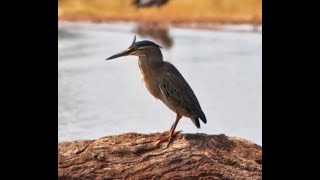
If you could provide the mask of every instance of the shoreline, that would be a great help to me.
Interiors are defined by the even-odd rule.
[[[139,26],[143,26],[145,30],[146,29],[165,30],[171,28],[181,28],[199,30],[214,30],[232,32],[245,32],[258,33],[262,33],[262,24],[258,24],[245,22],[239,22],[235,23],[229,22],[225,22],[210,21],[212,22],[205,21],[201,22],[197,21],[196,22],[192,21],[171,22],[165,21],[167,22],[142,21],[126,20],[121,19],[107,20],[98,20],[100,21],[89,19],[59,19],[58,23],[91,23],[95,24],[108,23],[112,24],[113,23],[131,23],[135,24]]]
[[[158,18],[152,17],[153,18],[125,17],[95,17],[82,15],[72,16],[65,16],[61,15],[62,13],[58,16],[58,21],[89,21],[94,23],[113,22],[120,22],[118,21],[127,22],[149,23],[171,24],[175,24],[196,23],[200,23],[204,24],[206,23],[211,24],[209,23],[226,24],[247,24],[258,25],[256,26],[262,25],[262,20],[259,18],[245,18],[223,17],[200,17],[196,18],[192,17],[188,18],[170,18],[172,19],[164,18]]]

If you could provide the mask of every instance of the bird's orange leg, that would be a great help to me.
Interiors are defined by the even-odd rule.
[[[166,147],[168,147],[170,143],[172,138],[176,136],[176,135],[180,133],[180,131],[175,132],[175,129],[179,121],[182,117],[181,115],[177,114],[176,119],[176,120],[172,126],[170,130],[170,132],[169,136],[168,136],[164,138],[159,140],[159,142],[155,145],[158,145],[163,142],[167,140],[168,140],[168,143]]]
[[[167,146],[165,147],[169,147],[169,145],[171,141],[171,140],[176,134],[180,133],[180,131],[176,132],[175,131],[177,125],[179,121],[182,117],[181,115],[177,114],[175,123],[173,125],[171,129],[171,130]]]
[[[175,123],[174,123],[169,130],[165,131],[162,133],[161,134],[159,138],[158,139],[158,140],[162,140],[164,138],[160,138],[164,136],[161,135],[165,134],[164,135],[170,135],[171,132],[175,125]],[[173,136],[176,136],[180,131],[176,132],[174,132]],[[169,136],[166,137],[166,139],[165,137],[163,141],[167,140],[169,137]]]

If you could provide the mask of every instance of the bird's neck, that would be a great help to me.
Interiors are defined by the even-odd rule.
[[[139,56],[139,66],[142,74],[145,75],[150,75],[158,68],[160,68],[163,63],[163,57],[160,49],[154,49],[152,50],[147,51],[149,52],[142,54],[144,55]]]

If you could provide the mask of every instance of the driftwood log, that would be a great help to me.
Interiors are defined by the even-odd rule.
[[[85,140],[69,142],[63,142],[58,144],[58,176],[60,180],[69,179],[248,179],[253,180],[258,179],[262,179],[262,147],[246,140],[222,135],[190,134],[179,134],[173,140],[169,147],[165,149],[166,143],[155,146],[157,138],[166,135],[161,133],[151,134],[143,134],[129,133],[120,135],[104,137],[96,140]]]

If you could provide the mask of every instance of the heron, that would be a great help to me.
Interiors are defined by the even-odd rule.
[[[145,86],[154,97],[160,100],[171,110],[176,114],[176,119],[169,131],[169,135],[166,137],[159,140],[157,144],[167,141],[167,146],[168,148],[171,141],[180,131],[175,132],[176,127],[181,118],[184,117],[191,119],[195,126],[199,129],[200,125],[199,119],[206,124],[207,122],[206,117],[195,94],[190,86],[175,66],[168,61],[164,61],[163,56],[161,51],[162,47],[155,43],[148,40],[136,41],[136,36],[134,36],[133,42],[127,49],[108,58],[105,60],[108,60],[131,55],[140,57],[139,58],[138,62],[142,77],[142,80]]]

